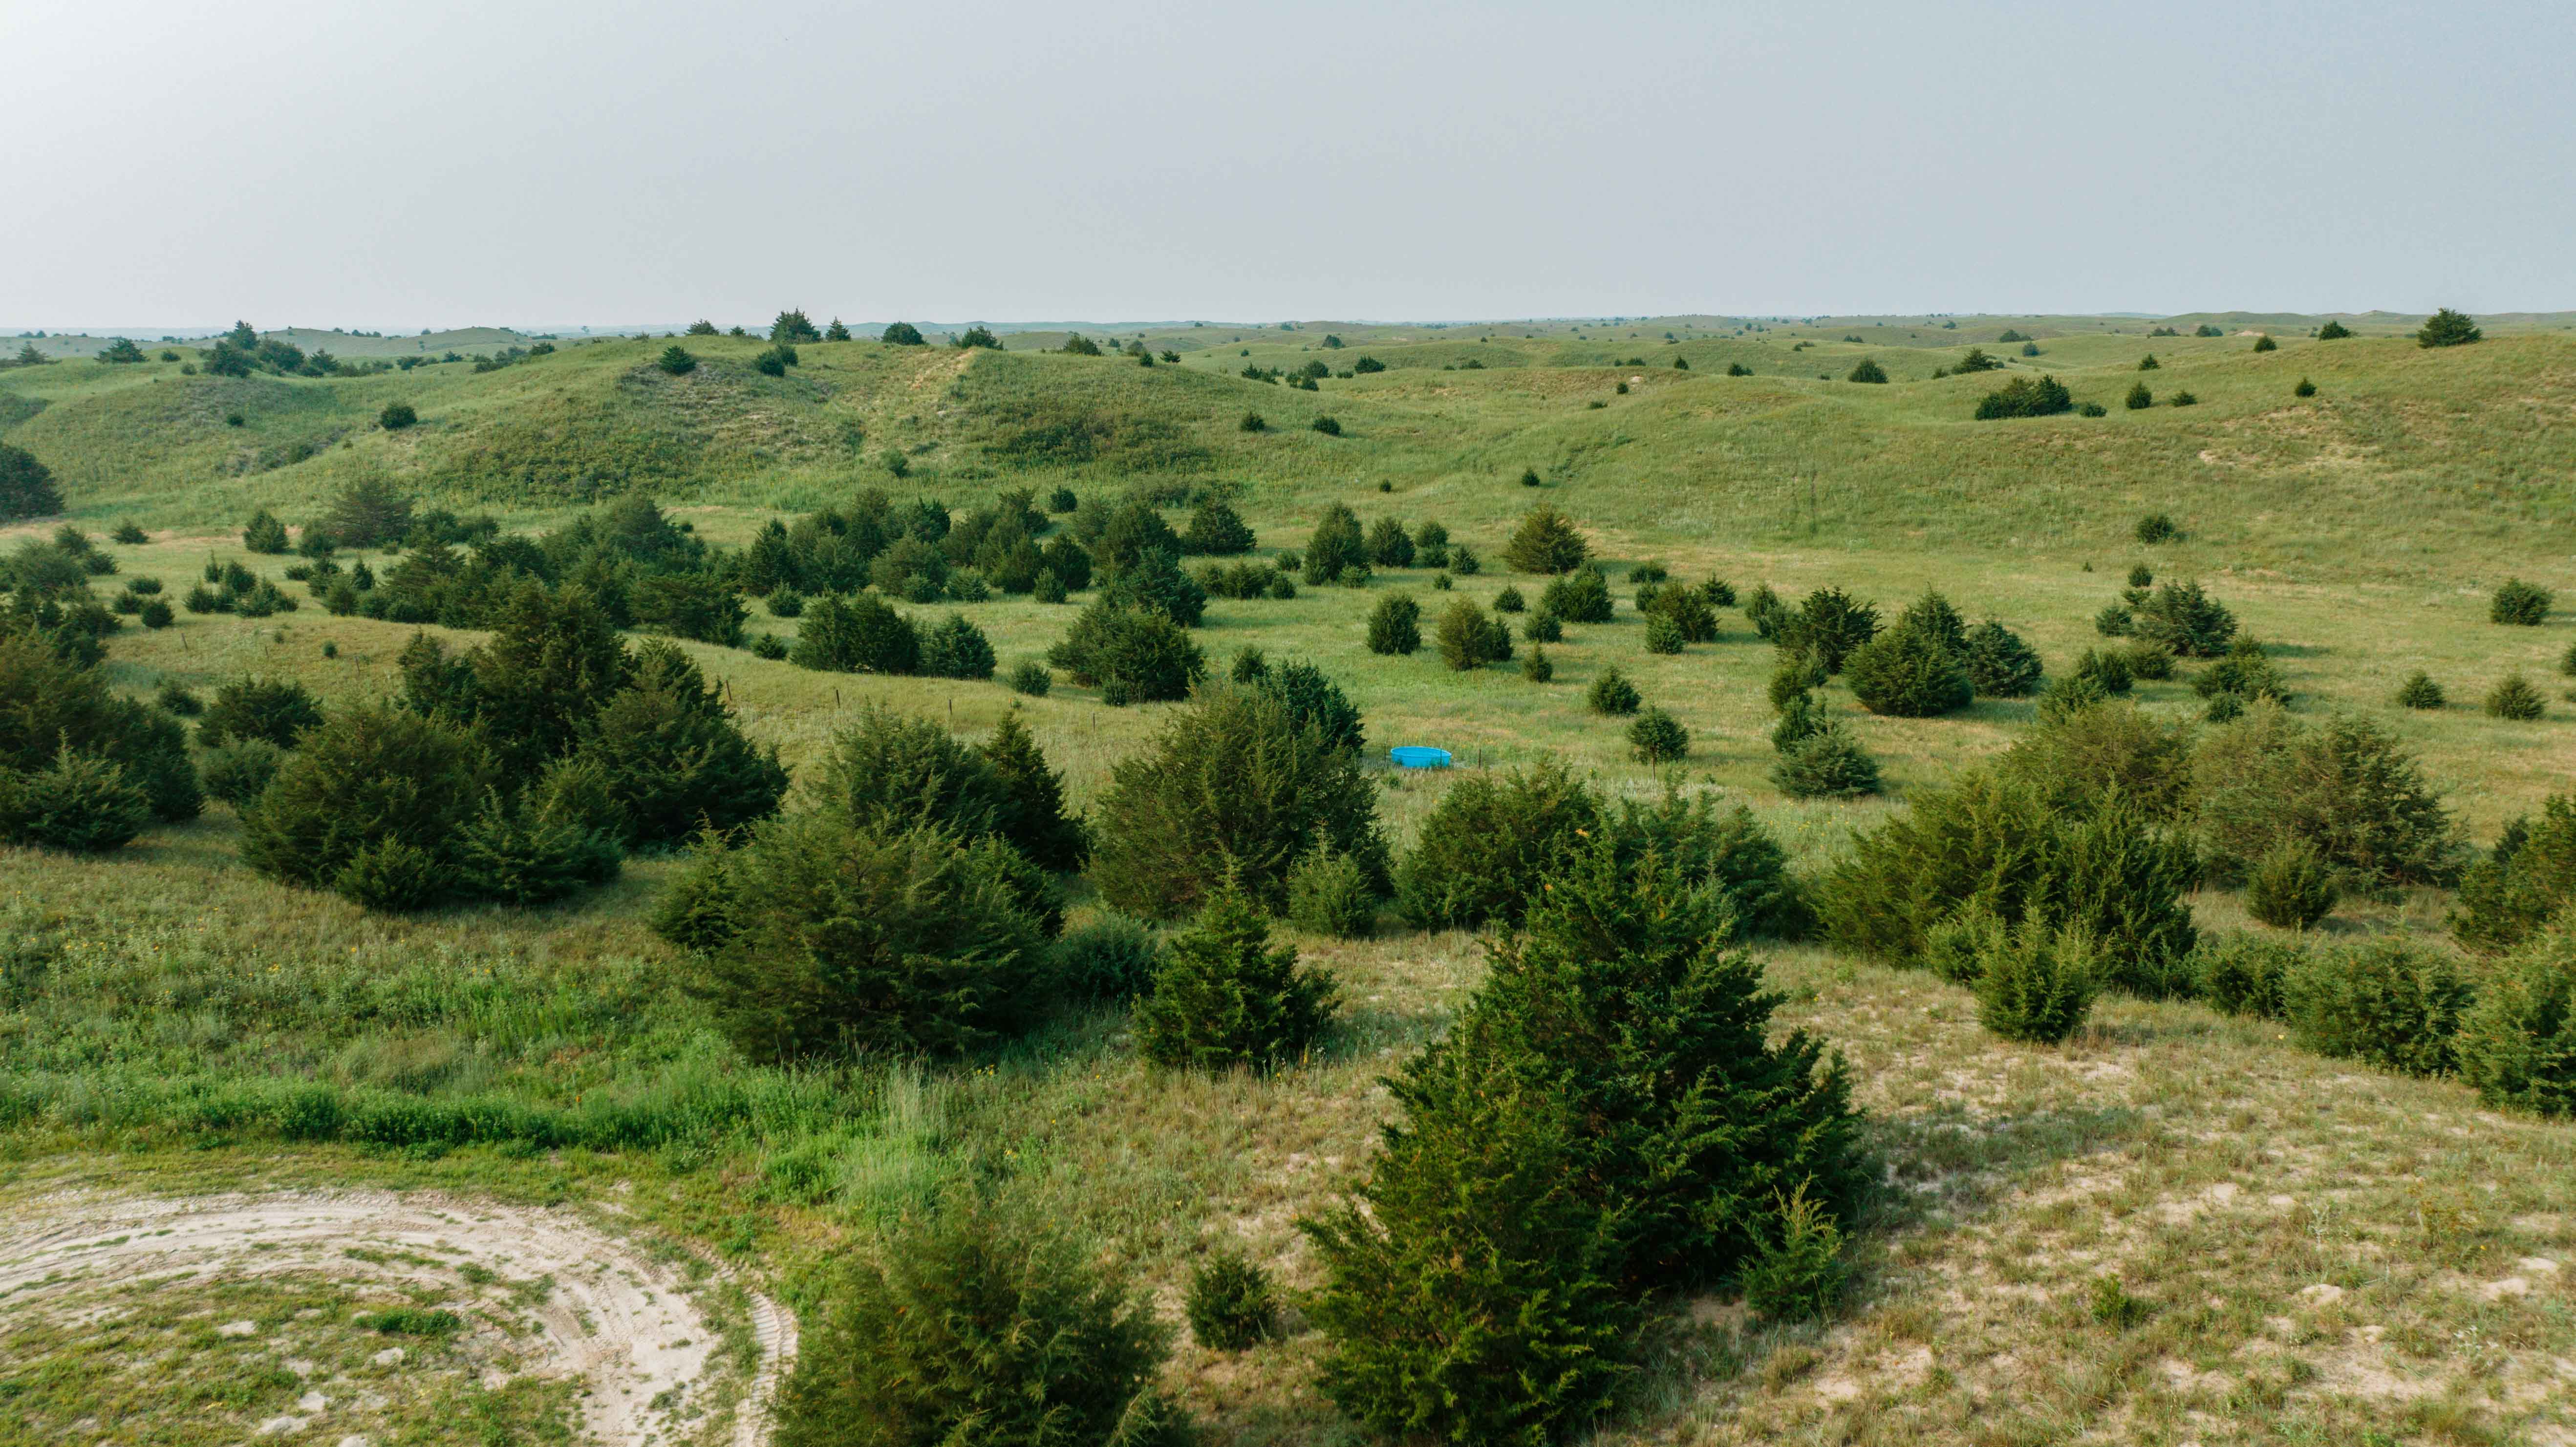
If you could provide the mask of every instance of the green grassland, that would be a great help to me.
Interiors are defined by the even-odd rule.
[[[2005,748],[2033,717],[2029,701],[1987,700],[1940,720],[1872,717],[1837,683],[1826,695],[1888,769],[1882,800],[1795,804],[1768,784],[1771,650],[1732,609],[1716,642],[1650,655],[1623,575],[1640,562],[1795,595],[1834,583],[1892,613],[1930,586],[2069,662],[2135,562],[2207,585],[2274,654],[2303,714],[2362,711],[2414,748],[2475,843],[2576,781],[2576,707],[2556,666],[2576,637],[2576,343],[2557,316],[2505,319],[2474,347],[2419,350],[2408,317],[2346,317],[2356,337],[2315,342],[2317,316],[2179,318],[1879,318],[1139,329],[1180,364],[1042,354],[1028,331],[1000,351],[819,343],[781,378],[752,368],[764,341],[692,337],[697,372],[660,372],[661,337],[595,341],[485,373],[459,362],[355,379],[222,378],[83,361],[0,371],[0,438],[42,458],[90,533],[131,517],[152,533],[116,561],[183,591],[210,556],[276,576],[291,559],[245,557],[238,528],[260,506],[300,524],[362,477],[532,531],[637,490],[721,545],[869,486],[969,507],[1008,487],[1113,496],[1139,484],[1228,496],[1271,549],[1299,547],[1326,506],[1445,525],[1487,563],[1454,596],[1538,589],[1500,564],[1510,526],[1540,500],[1574,516],[1611,572],[1617,620],[1568,628],[1553,683],[1365,651],[1362,620],[1390,589],[1446,604],[1423,569],[1272,601],[1213,601],[1197,640],[1219,667],[1242,645],[1319,662],[1365,711],[1371,745],[1438,743],[1469,769],[1559,757],[1627,794],[1660,786],[1582,691],[1614,665],[1694,734],[1681,784],[1748,802],[1809,869],[1915,791]],[[15,951],[0,1023],[0,1079],[36,1107],[0,1139],[3,1220],[63,1186],[181,1191],[357,1181],[618,1209],[804,1297],[816,1266],[953,1177],[980,1177],[1096,1234],[1169,1304],[1209,1243],[1234,1239],[1302,1286],[1314,1271],[1294,1226],[1359,1164],[1388,1105],[1375,1080],[1442,1028],[1483,967],[1467,935],[1295,940],[1351,1003],[1324,1058],[1273,1078],[1164,1076],[1135,1061],[1121,1017],[1077,1014],[965,1065],[778,1070],[744,1064],[674,981],[680,960],[642,921],[676,860],[634,860],[619,883],[550,907],[386,918],[252,876],[228,808],[94,861],[0,849],[0,950]],[[1825,1327],[1762,1327],[1714,1298],[1671,1324],[1611,1441],[1984,1442],[2571,1441],[2563,1361],[2576,1351],[2576,1130],[2484,1112],[2467,1089],[2324,1061],[2195,1005],[2112,1000],[2062,1049],[2000,1043],[1953,987],[1799,946],[1769,952],[1784,1014],[1847,1052],[1885,1173],[1851,1310]],[[996,683],[812,673],[729,648],[684,644],[758,738],[801,767],[861,704],[884,700],[978,735],[1015,705],[1083,802],[1171,707],[1110,708],[1072,684],[1023,700]],[[133,694],[254,674],[302,678],[329,702],[385,695],[411,628],[306,606],[270,619],[195,614],[109,640],[109,676]],[[307,1080],[377,1099],[512,1102],[564,1124],[575,1145],[315,1147],[244,1135],[213,1102]],[[1305,1334],[1233,1358],[1184,1346],[1171,1379],[1219,1442],[1349,1441],[1311,1379],[1320,1344]],[[1074,610],[1004,597],[962,606],[1009,664],[1044,654]],[[1976,423],[1974,403],[2008,376],[2048,373],[2109,414]],[[2432,890],[2347,902],[2326,928],[2437,938],[2446,898]],[[2560,590],[2546,627],[2491,626],[2487,593],[2513,575]],[[1449,780],[1382,771],[1381,811],[1401,843]],[[2474,702],[2513,669],[2544,685],[2550,712],[2530,724],[2486,718]],[[1300,390],[1238,374],[1366,356],[1386,369]],[[2083,1305],[2106,1272],[2153,1303],[2143,1325],[2105,1327]],[[2196,718],[2202,706],[2183,677],[2137,689],[2151,714]],[[0,1384],[68,1345],[0,1334]],[[2449,709],[2410,713],[2391,696],[2419,668],[2449,690]],[[2194,900],[2205,925],[2241,925],[2238,901],[2215,890]],[[2183,536],[2142,548],[2132,526],[2166,511]],[[1933,379],[1979,345],[2006,371]],[[389,433],[375,417],[397,399],[421,422]],[[1868,356],[1891,384],[1839,381]],[[2121,406],[2141,378],[2159,405]]]

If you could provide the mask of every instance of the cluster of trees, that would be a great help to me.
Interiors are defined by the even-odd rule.
[[[204,371],[215,376],[245,377],[258,373],[281,376],[322,377],[363,376],[390,370],[390,364],[382,362],[353,364],[335,360],[327,350],[318,350],[308,356],[301,349],[279,338],[264,339],[246,322],[237,322],[235,327],[215,341],[205,356]]]
[[[156,709],[114,693],[93,651],[66,650],[14,613],[0,624],[0,841],[98,854],[120,848],[156,822],[179,822],[196,817],[203,804],[183,725]]]

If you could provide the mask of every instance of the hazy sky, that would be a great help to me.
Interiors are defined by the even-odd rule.
[[[1468,318],[1604,314],[2576,307],[2576,4],[1377,4],[581,3],[0,0],[0,89],[12,120],[0,209],[0,327],[352,326],[763,321],[784,304],[860,319]]]

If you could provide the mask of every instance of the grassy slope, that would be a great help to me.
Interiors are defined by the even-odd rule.
[[[2509,666],[2545,673],[2576,629],[2487,626],[2483,590],[2512,572],[2566,588],[2576,344],[2536,334],[2435,354],[2394,339],[2323,344],[2032,331],[2075,394],[2116,403],[2151,346],[2159,394],[2190,387],[2200,407],[1996,424],[1964,420],[1990,379],[1833,383],[1863,353],[1913,379],[1964,350],[1967,328],[1844,342],[1832,323],[1678,342],[1606,336],[1368,342],[1391,370],[1306,393],[1240,380],[1239,367],[1353,359],[1274,332],[1149,371],[1126,361],[817,345],[784,381],[749,371],[757,343],[700,341],[701,373],[673,380],[644,366],[664,342],[604,343],[479,377],[460,365],[344,382],[230,381],[80,364],[0,374],[0,389],[49,403],[6,435],[53,463],[92,530],[129,513],[157,530],[119,561],[182,588],[253,505],[300,520],[349,477],[380,469],[439,501],[537,526],[623,478],[642,480],[720,541],[868,482],[969,502],[998,485],[1122,487],[1120,461],[1019,468],[991,450],[1031,425],[1106,418],[1112,459],[1179,461],[1155,475],[1233,483],[1266,545],[1294,544],[1327,502],[1445,522],[1494,563],[1511,520],[1537,497],[1572,511],[1608,558],[1795,590],[1834,581],[1894,608],[1928,583],[2027,632],[2053,661],[2095,642],[2088,617],[2119,588],[2139,511],[2169,509],[2189,535],[2152,553],[2159,573],[2202,576],[2269,642],[2308,705],[2364,708],[2418,746],[2478,837],[2576,778],[2567,705],[2536,725],[2393,710],[2387,695],[2419,665],[2471,700]],[[227,810],[95,863],[8,852],[0,933],[48,943],[52,985],[0,1018],[0,1064],[48,1092],[47,1123],[0,1140],[28,1184],[387,1179],[560,1200],[631,1186],[636,1211],[787,1278],[948,1172],[985,1171],[1104,1232],[1168,1295],[1203,1238],[1234,1233],[1301,1279],[1291,1221],[1359,1160],[1383,1104],[1370,1080],[1439,1027],[1478,967],[1463,937],[1301,943],[1344,979],[1354,1019],[1331,1060],[1272,1082],[1168,1080],[1136,1070],[1113,1019],[1075,1019],[973,1068],[807,1083],[739,1067],[670,983],[674,961],[639,922],[666,862],[561,908],[382,921],[247,875]],[[2236,1441],[2400,1421],[2453,1435],[2559,1419],[2541,1364],[2576,1355],[2568,1273],[2522,1263],[2576,1250],[2570,1131],[2487,1116],[2455,1085],[2392,1080],[2310,1058],[2195,1008],[2115,1004],[2065,1051],[2002,1046],[1937,982],[1792,950],[1772,961],[1800,1022],[1850,1051],[1894,1179],[1854,1315],[1828,1332],[1759,1333],[1710,1302],[1642,1384],[1635,1431],[1697,1440]],[[1320,659],[1366,707],[1374,740],[1445,742],[1472,764],[1558,753],[1625,789],[1652,786],[1579,691],[1613,662],[1694,728],[1692,773],[1749,799],[1811,861],[1889,806],[1788,806],[1764,784],[1768,655],[1733,612],[1722,642],[1655,658],[1633,618],[1571,631],[1553,686],[1364,653],[1365,596],[1317,588],[1290,602],[1215,603],[1202,641],[1220,661],[1241,643]],[[153,1103],[184,1077],[302,1076],[434,1096],[494,1092],[537,1103],[680,1101],[727,1080],[765,1100],[753,1129],[682,1129],[671,1146],[606,1156],[370,1155],[237,1139]],[[110,667],[127,688],[292,672],[335,699],[383,693],[407,628],[318,613],[255,622],[204,616],[114,641]],[[803,761],[861,700],[884,697],[980,731],[1012,700],[993,685],[825,676],[692,645],[758,733]],[[1332,1441],[1301,1338],[1228,1363],[1185,1351],[1178,1373],[1228,1441]],[[1855,720],[1901,793],[2007,744],[2029,705],[1991,700],[1947,721]],[[1067,686],[1027,706],[1040,739],[1086,798],[1163,711],[1109,710]],[[968,607],[1008,661],[1042,652],[1068,614],[1002,600]],[[2159,1310],[2128,1334],[2093,1326],[2081,1303],[2092,1277],[2114,1269]],[[2439,899],[2349,906],[2334,928],[2430,930]],[[1401,834],[1442,784],[1410,779],[1383,797]],[[369,421],[387,398],[414,400],[424,425],[388,436]],[[2180,682],[2141,686],[2158,712],[2197,708]],[[250,471],[262,451],[320,440],[309,461]],[[1512,581],[1492,570],[1457,590],[1482,600]],[[1419,572],[1376,581],[1438,600]],[[2236,923],[2232,900],[2206,897],[2204,919]]]

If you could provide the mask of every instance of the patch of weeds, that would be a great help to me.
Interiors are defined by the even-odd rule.
[[[2155,1311],[2152,1303],[2127,1291],[2117,1276],[2106,1275],[2096,1279],[2090,1288],[2089,1313],[2096,1323],[2118,1331],[2126,1331],[2144,1323]]]

